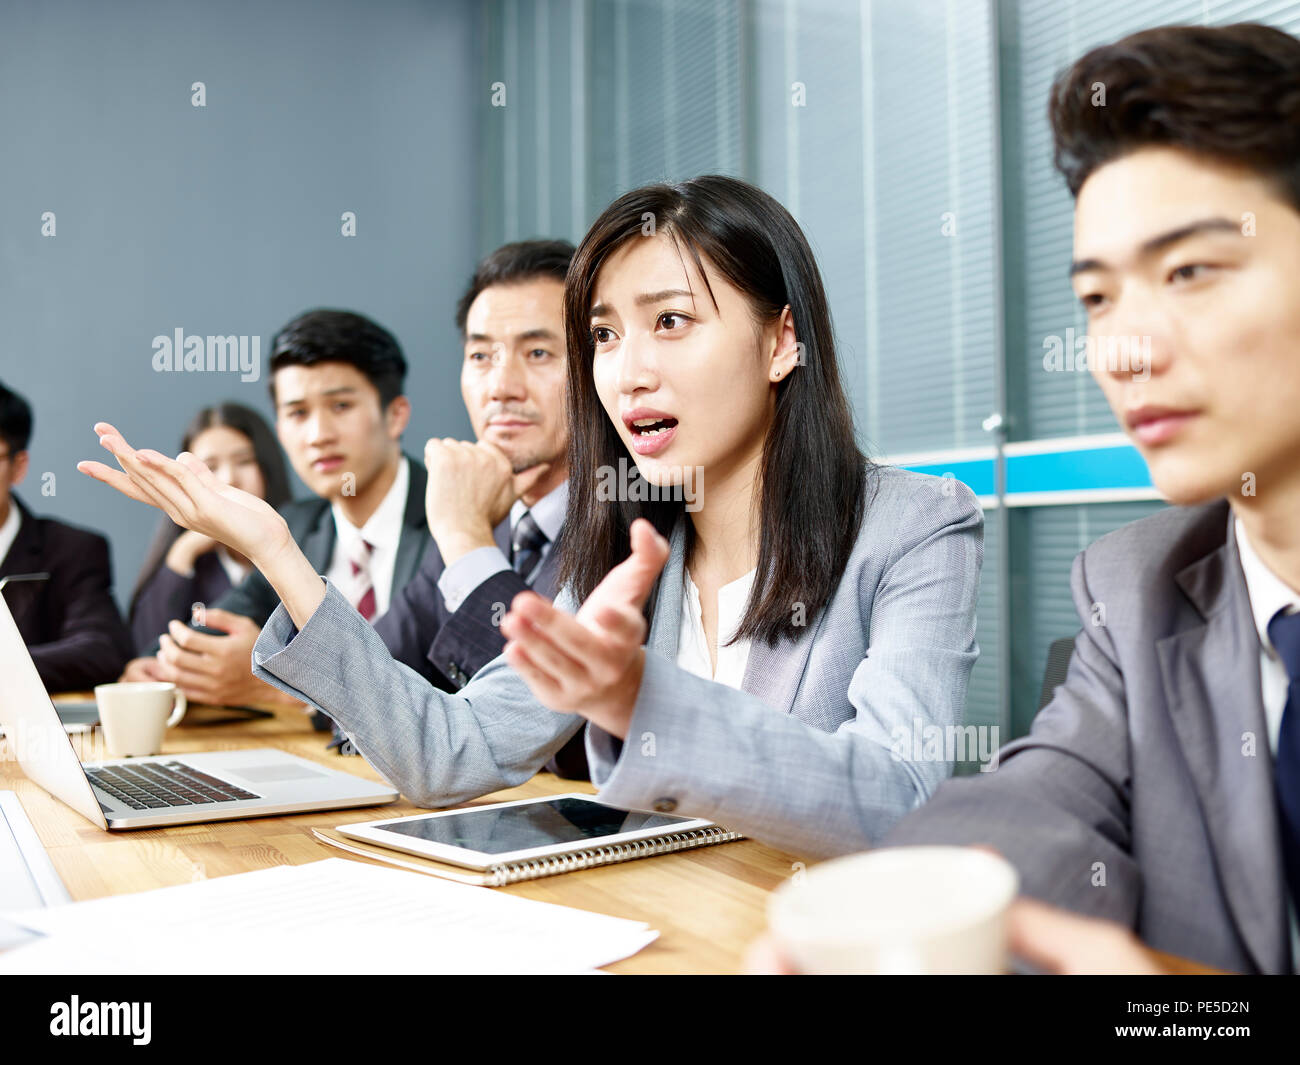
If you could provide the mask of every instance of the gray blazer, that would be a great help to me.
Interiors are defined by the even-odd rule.
[[[806,856],[865,848],[952,773],[949,761],[911,761],[912,743],[899,744],[897,730],[959,724],[975,648],[975,609],[982,550],[982,512],[970,491],[954,480],[883,467],[872,475],[861,530],[837,590],[798,639],[753,645],[741,691],[693,675],[674,665],[683,585],[685,528],[679,523],[658,589],[644,675],[626,744],[589,725],[586,746],[599,797],[610,805],[703,817]],[[548,711],[501,656],[489,663],[458,693],[441,692],[398,662],[334,587],[329,587],[324,601],[299,633],[281,606],[268,621],[253,651],[254,673],[340,722],[367,759],[410,799],[426,807],[455,804],[529,779],[584,722],[580,717]],[[556,601],[565,610],[577,609],[567,588]]]
[[[1005,746],[993,773],[948,781],[925,807],[906,818],[884,843],[988,843],[1019,867],[1024,892],[1069,909],[1109,917],[1133,928],[1150,946],[1228,970],[1282,972],[1290,968],[1289,929],[1272,767],[1260,687],[1259,643],[1226,501],[1195,508],[1170,508],[1099,539],[1076,558],[1071,585],[1083,623],[1066,679],[1036,719],[1030,735]]]

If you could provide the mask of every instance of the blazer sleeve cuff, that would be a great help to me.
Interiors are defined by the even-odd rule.
[[[706,704],[712,683],[687,672],[662,656],[647,650],[641,687],[625,740],[621,740],[592,723],[587,726],[586,745],[592,782],[599,788],[598,799],[617,808],[671,812],[678,808],[689,809],[692,816],[708,817],[721,805],[722,795],[713,792],[726,790],[726,782],[715,778],[707,782],[699,771],[698,753],[717,743],[698,708]],[[682,766],[695,766],[696,774],[682,772]],[[655,693],[672,692],[672,698],[654,697]]]
[[[455,612],[471,592],[489,578],[502,571],[511,569],[509,563],[499,548],[493,546],[479,548],[469,552],[444,569],[436,582],[449,612]]]
[[[298,630],[283,603],[278,605],[263,627],[252,650],[252,671],[258,678],[301,701],[320,707],[322,695],[328,701],[335,701],[342,694],[341,677],[331,675],[330,665],[338,662],[336,646],[351,614],[359,623],[370,629],[335,585],[322,576],[327,586],[325,596],[302,630]]]

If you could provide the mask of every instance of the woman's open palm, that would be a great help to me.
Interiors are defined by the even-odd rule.
[[[161,509],[177,524],[218,541],[253,560],[269,547],[278,546],[288,535],[284,520],[265,500],[224,483],[193,455],[184,452],[173,460],[153,450],[134,450],[115,427],[102,421],[94,426],[101,443],[118,460],[120,471],[97,461],[80,461],[76,469],[132,498]]]

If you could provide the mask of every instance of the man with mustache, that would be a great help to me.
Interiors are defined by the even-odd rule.
[[[437,550],[427,551],[420,569],[375,627],[395,658],[446,690],[458,690],[506,645],[498,625],[514,595],[530,587],[549,598],[556,594],[557,543],[564,521],[567,493],[566,355],[563,320],[564,280],[574,249],[567,241],[535,240],[506,244],[481,261],[457,307],[457,320],[464,342],[460,389],[477,440],[431,439],[424,448],[427,473],[426,516]],[[562,777],[587,779],[586,757],[580,733],[546,767]]]

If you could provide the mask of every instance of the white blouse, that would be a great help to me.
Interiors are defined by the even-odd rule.
[[[739,626],[744,615],[756,569],[721,587],[718,592],[718,641],[716,674],[712,669],[708,644],[703,626],[699,591],[690,576],[689,570],[683,567],[684,585],[676,665],[693,674],[740,690],[752,644],[747,638],[726,646],[726,641]]]

